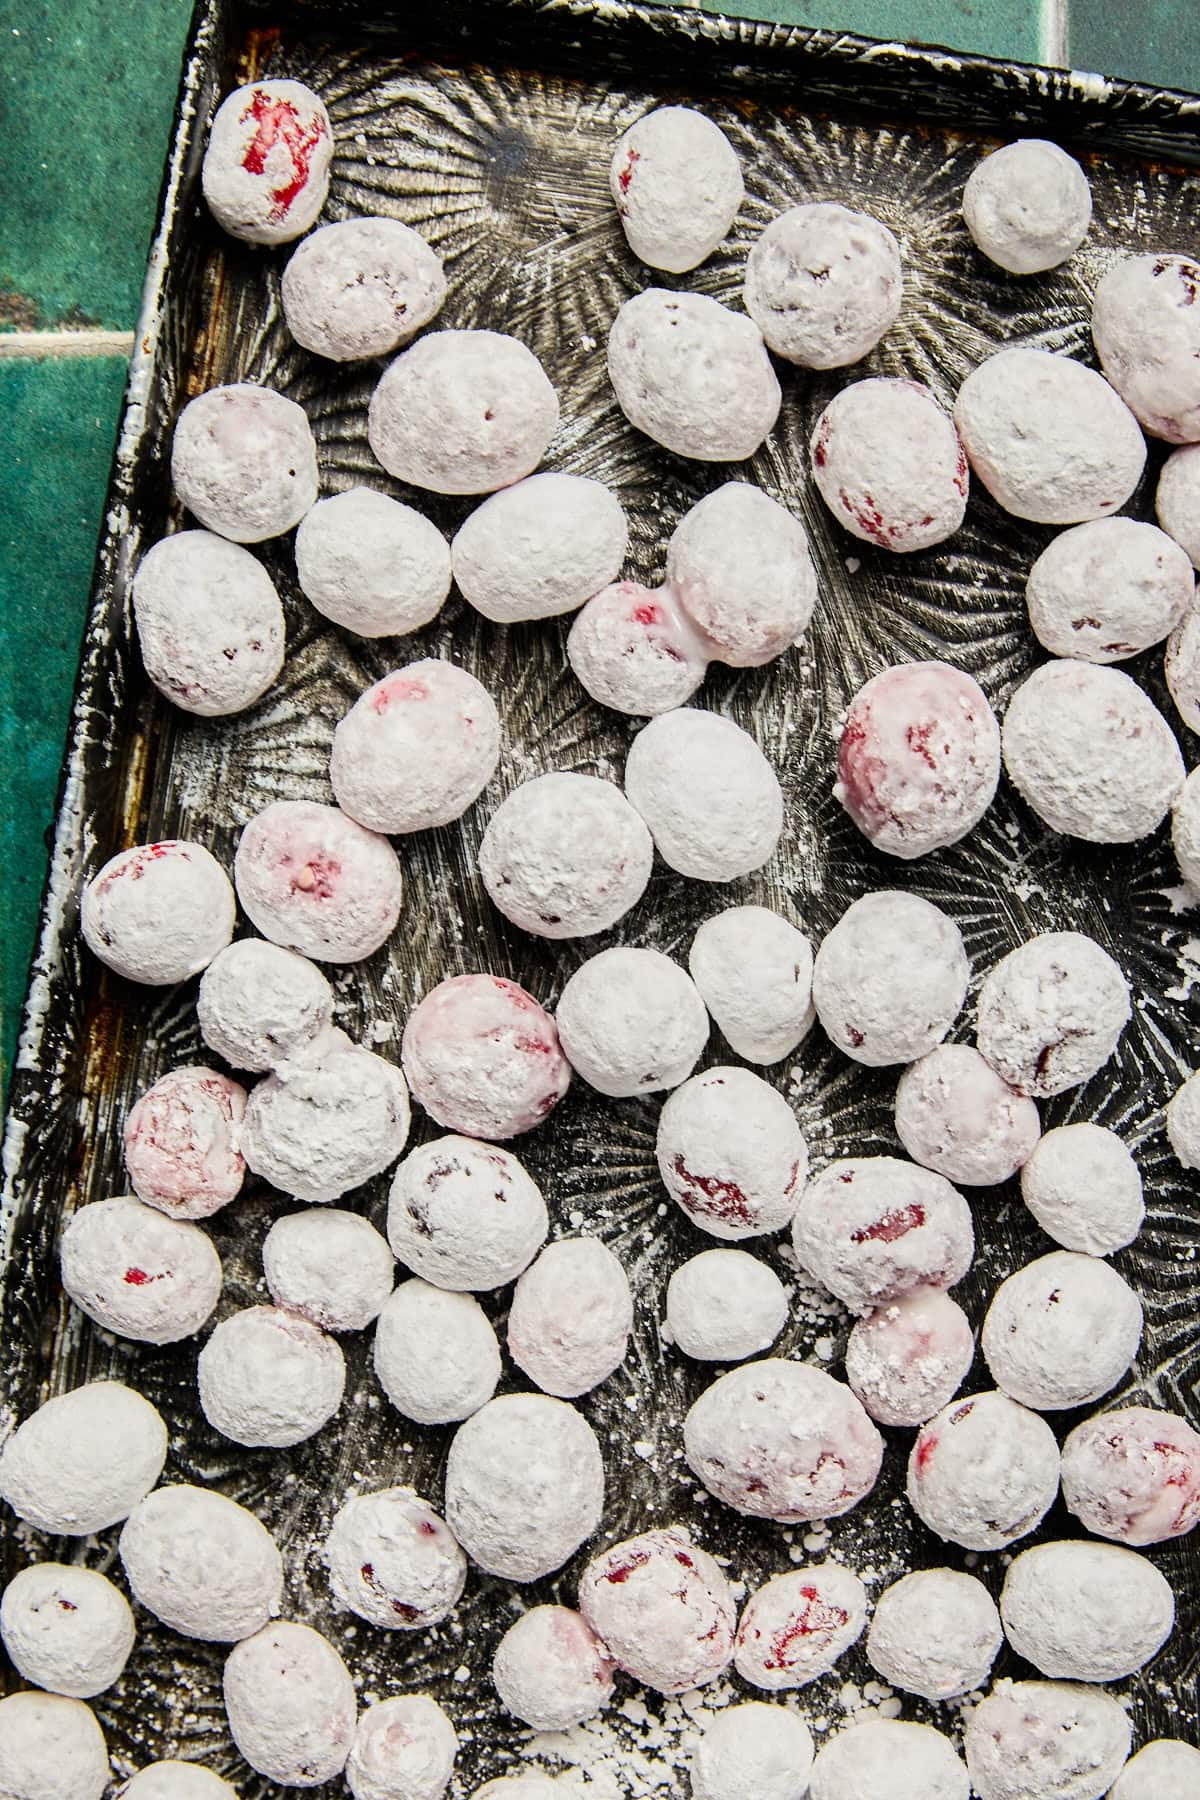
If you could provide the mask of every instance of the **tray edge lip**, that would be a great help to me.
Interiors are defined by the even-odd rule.
[[[197,0],[182,60],[173,136],[167,158],[94,562],[54,818],[54,836],[41,900],[0,1142],[0,1324],[8,1315],[13,1233],[28,1197],[21,1193],[25,1150],[39,1085],[57,1072],[54,1059],[43,1060],[74,879],[85,836],[86,736],[97,670],[89,666],[106,603],[105,588],[121,539],[145,424],[146,401],[158,355],[169,273],[169,240],[176,222],[186,161],[200,117],[199,95],[222,24],[242,9],[237,0]],[[763,34],[777,46],[801,53],[817,46],[831,62],[847,67],[893,55],[899,65],[966,83],[974,76],[1011,78],[1087,118],[1123,100],[1150,105],[1186,126],[1193,117],[1200,129],[1200,93],[926,44],[732,16],[666,0],[477,0],[473,16],[564,14],[598,30],[641,24],[674,36],[715,38],[734,43]],[[295,13],[319,21],[323,9],[300,6]]]

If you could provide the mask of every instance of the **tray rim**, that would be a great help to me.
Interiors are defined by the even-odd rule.
[[[147,422],[147,403],[160,359],[173,236],[181,225],[181,203],[188,161],[207,122],[201,102],[204,85],[219,71],[221,36],[233,24],[249,28],[280,11],[261,0],[196,0],[183,57],[172,138],[166,162],[98,541],[54,813],[54,830],[8,1091],[0,1156],[0,1326],[7,1325],[12,1307],[13,1246],[17,1231],[37,1206],[37,1193],[25,1180],[25,1155],[42,1100],[69,1067],[70,1059],[48,1030],[63,976],[62,949],[74,922],[73,905],[86,844],[87,749],[90,720],[103,703],[106,627],[117,583],[117,569]],[[450,0],[439,9],[440,31],[461,46],[475,37],[491,49],[505,20],[540,18],[594,33],[601,48],[641,37],[731,46],[769,57],[762,65],[732,65],[717,82],[743,87],[791,64],[832,70],[831,94],[853,110],[863,108],[862,94],[838,86],[851,69],[867,66],[886,75],[885,96],[902,102],[893,110],[905,114],[906,75],[949,86],[968,104],[980,83],[1024,91],[1034,118],[1050,113],[1078,129],[1055,134],[1086,143],[1089,126],[1103,131],[1090,141],[1140,160],[1151,160],[1148,145],[1121,144],[1123,112],[1155,114],[1150,134],[1163,139],[1182,166],[1200,165],[1200,94],[1083,71],[985,56],[944,46],[711,13],[673,0]],[[389,15],[399,29],[404,16],[393,0],[347,0],[333,8],[324,0],[290,0],[288,24],[345,35],[365,16]],[[425,23],[413,36],[432,49]],[[1105,127],[1114,109],[1118,116],[1111,138]],[[12,1353],[5,1370],[12,1400]],[[966,122],[942,117],[944,127]]]

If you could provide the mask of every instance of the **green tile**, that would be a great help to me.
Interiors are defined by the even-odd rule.
[[[1200,11],[1192,0],[1083,0],[1069,0],[1069,56],[1074,67],[1170,87],[1200,92]]]
[[[856,32],[867,36],[943,45],[1002,58],[1037,62],[1041,55],[1040,38],[1041,0],[726,0],[721,6],[704,0],[704,11],[723,12],[739,17],[771,18],[785,24]]]
[[[123,359],[69,357],[55,360],[0,359],[0,417],[4,422],[6,456],[0,464],[0,592],[3,598],[3,654],[0,665],[0,867],[5,872],[0,898],[0,1057],[7,1083],[47,863],[47,851],[75,673],[126,370]]]
[[[110,0],[7,0],[0,15],[0,115],[4,122],[4,151],[0,161],[0,325],[34,328],[70,323],[129,328],[135,324],[171,127],[191,0],[152,0],[113,7]]]

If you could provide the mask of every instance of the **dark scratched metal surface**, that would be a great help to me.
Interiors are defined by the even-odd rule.
[[[63,1216],[122,1187],[119,1129],[132,1098],[168,1067],[200,1058],[193,989],[138,991],[102,974],[77,943],[77,883],[122,844],[175,833],[205,841],[227,865],[245,819],[276,796],[330,797],[325,766],[334,723],[360,691],[397,662],[434,652],[473,668],[496,694],[506,725],[501,771],[463,825],[402,843],[407,905],[395,943],[338,980],[340,1023],[394,1057],[406,1009],[442,976],[484,967],[518,978],[548,1002],[596,943],[540,944],[507,927],[485,900],[473,853],[497,797],[526,775],[561,766],[619,776],[632,725],[588,703],[564,664],[565,621],[500,630],[453,597],[430,628],[403,643],[359,641],[326,624],[298,596],[289,539],[261,549],[288,605],[289,658],[277,688],[246,715],[214,723],[175,713],[147,686],[132,639],[127,582],[140,551],[175,523],[164,454],[175,413],[187,395],[224,380],[266,381],[305,404],[317,433],[326,493],[364,480],[415,502],[450,532],[473,504],[408,492],[382,475],[365,445],[365,406],[379,369],[330,366],[295,350],[278,313],[279,253],[256,252],[220,236],[198,204],[198,164],[212,102],[232,81],[265,71],[301,77],[325,96],[338,140],[327,219],[383,210],[420,228],[446,259],[451,291],[441,324],[513,331],[541,356],[563,399],[563,422],[546,463],[606,480],[632,519],[631,573],[656,579],[671,528],[699,495],[733,475],[757,480],[805,519],[823,593],[805,648],[763,671],[714,670],[698,699],[750,728],[781,774],[788,807],[781,851],[763,874],[720,891],[658,871],[644,900],[605,941],[649,942],[682,956],[697,922],[724,904],[760,899],[786,910],[818,939],[861,892],[903,886],[944,906],[961,924],[977,972],[1036,930],[1073,926],[1099,937],[1131,976],[1137,1008],[1115,1061],[1083,1089],[1045,1105],[1046,1124],[1091,1117],[1117,1127],[1136,1151],[1147,1183],[1149,1221],[1135,1248],[1114,1259],[1147,1305],[1144,1351],[1119,1393],[1195,1413],[1199,1341],[1196,1196],[1165,1148],[1161,1107],[1195,1054],[1195,917],[1172,909],[1176,875],[1165,832],[1136,847],[1096,850],[1048,835],[1007,785],[969,841],[910,866],[875,856],[830,798],[836,715],[864,678],[897,659],[944,655],[974,673],[999,709],[1038,656],[1022,610],[1023,573],[1049,534],[1006,518],[975,488],[966,525],[949,546],[901,559],[849,540],[833,525],[804,473],[813,419],[837,387],[866,373],[914,374],[949,401],[966,371],[992,350],[1015,341],[1088,355],[1088,295],[1114,253],[1131,246],[1198,249],[1197,102],[1115,84],[660,9],[518,0],[401,20],[347,6],[335,22],[297,6],[282,31],[215,3],[197,19],[84,655],[52,874],[7,1139],[5,1342],[10,1419],[53,1392],[104,1374],[129,1380],[162,1408],[172,1430],[168,1478],[211,1482],[257,1509],[285,1546],[291,1612],[331,1632],[371,1696],[418,1685],[443,1698],[467,1740],[454,1794],[504,1767],[522,1737],[496,1710],[487,1676],[492,1643],[512,1616],[510,1591],[473,1574],[455,1623],[427,1635],[383,1634],[332,1610],[317,1549],[332,1510],[352,1484],[405,1480],[438,1502],[448,1431],[410,1428],[380,1401],[364,1336],[348,1339],[348,1397],[335,1425],[293,1452],[240,1451],[208,1430],[194,1402],[195,1343],[162,1350],[110,1340],[70,1313],[57,1287],[54,1251]],[[877,213],[900,237],[908,284],[900,322],[866,365],[826,377],[786,369],[780,426],[751,464],[729,469],[682,462],[640,438],[620,415],[604,375],[604,338],[618,304],[654,278],[628,254],[607,193],[608,148],[621,128],[660,97],[698,99],[732,137],[745,167],[748,195],[732,237],[687,284],[736,305],[745,250],[767,218],[803,197],[834,197]],[[516,1145],[549,1194],[556,1232],[597,1231],[621,1251],[639,1296],[635,1339],[625,1368],[581,1405],[606,1445],[609,1533],[680,1519],[752,1585],[790,1564],[783,1535],[701,1502],[679,1459],[680,1415],[712,1373],[676,1357],[657,1332],[666,1275],[704,1241],[665,1201],[653,1167],[654,1104],[603,1102],[577,1082],[551,1124]],[[1097,205],[1089,244],[1064,270],[1018,282],[974,253],[958,218],[959,193],[984,136],[1022,124],[1070,141],[1086,158]],[[204,1755],[254,1798],[272,1790],[239,1763],[224,1734],[219,1648],[185,1642],[145,1618],[124,1680],[96,1703],[120,1771],[165,1754]],[[817,1033],[770,1077],[792,1095],[816,1156],[892,1149],[892,1077],[846,1064]],[[909,1434],[894,1433],[879,1491],[830,1531],[833,1551],[881,1577],[966,1558],[931,1538],[899,1500]],[[1152,1670],[1133,1681],[1138,1735],[1196,1733],[1169,1694],[1195,1694],[1200,1616],[1197,1547],[1185,1543],[1151,1552],[1180,1596],[1179,1630]],[[980,1255],[960,1294],[977,1326],[998,1278],[1047,1248],[1009,1186],[975,1195]],[[260,1297],[260,1242],[271,1220],[291,1204],[252,1181],[243,1200],[211,1222],[227,1271],[222,1313]],[[800,1299],[781,1352],[839,1357],[846,1321]],[[110,1569],[116,1540],[52,1545],[15,1532],[9,1560],[64,1553]],[[832,1717],[840,1681],[870,1677],[860,1648],[801,1702]],[[387,1182],[375,1181],[351,1200],[381,1223]],[[1155,653],[1131,667],[1168,711]],[[573,1597],[573,1565],[528,1598]],[[660,1792],[685,1794],[686,1775],[663,1770]],[[989,1555],[978,1570],[995,1591],[1003,1561]],[[1135,505],[1145,516],[1160,447]],[[1041,1535],[1073,1529],[1060,1508]]]

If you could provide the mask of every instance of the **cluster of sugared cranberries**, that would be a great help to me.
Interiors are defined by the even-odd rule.
[[[368,405],[366,442],[387,475],[425,493],[479,498],[450,543],[420,510],[364,485],[320,498],[315,435],[296,401],[250,381],[212,388],[180,409],[170,459],[176,495],[198,524],[149,548],[133,579],[133,614],[148,677],[180,709],[215,718],[257,705],[283,666],[284,607],[251,546],[293,530],[299,590],[332,629],[388,640],[428,626],[456,583],[484,634],[563,618],[567,663],[592,701],[637,721],[624,767],[528,768],[506,740],[508,702],[444,654],[386,659],[332,730],[329,803],[289,797],[246,812],[230,876],[202,844],[174,838],[122,850],[83,889],[81,934],[115,977],[163,987],[199,976],[198,1029],[222,1067],[169,1068],[128,1109],[122,1143],[131,1191],[78,1209],[60,1236],[63,1290],[105,1332],[158,1346],[200,1333],[220,1307],[225,1270],[203,1222],[236,1202],[248,1173],[289,1198],[261,1245],[268,1303],[225,1306],[196,1358],[200,1413],[224,1446],[296,1447],[338,1415],[348,1375],[339,1335],[371,1329],[373,1374],[402,1426],[450,1427],[441,1512],[397,1476],[366,1470],[330,1496],[321,1555],[332,1599],[373,1631],[436,1632],[459,1606],[471,1568],[520,1588],[555,1575],[591,1541],[568,1604],[519,1605],[491,1660],[501,1707],[533,1732],[567,1732],[610,1704],[620,1678],[673,1697],[735,1674],[764,1698],[722,1708],[696,1735],[688,1780],[702,1800],[1183,1800],[1198,1793],[1196,1752],[1160,1741],[1128,1762],[1129,1720],[1098,1684],[1126,1679],[1158,1654],[1175,1625],[1172,1587],[1141,1551],[1200,1524],[1200,1436],[1178,1414],[1131,1404],[1093,1414],[1059,1442],[1044,1415],[1098,1402],[1126,1378],[1141,1345],[1142,1304],[1106,1257],[1134,1241],[1145,1215],[1140,1170],[1120,1135],[1086,1117],[1043,1126],[1038,1104],[1089,1086],[1119,1053],[1136,1001],[1108,946],[1074,929],[1032,934],[982,971],[972,1043],[955,1038],[973,972],[956,919],[912,892],[860,890],[817,946],[788,909],[716,906],[688,946],[579,941],[642,929],[655,856],[682,881],[726,885],[764,870],[793,821],[776,767],[735,719],[689,705],[713,661],[751,672],[784,656],[809,629],[820,586],[796,499],[735,479],[706,490],[676,519],[656,586],[622,577],[631,532],[619,496],[593,477],[538,466],[559,439],[559,393],[519,337],[431,325],[448,297],[439,255],[403,221],[369,215],[322,225],[334,139],[322,99],[298,82],[264,79],[230,94],[213,119],[202,188],[217,221],[253,245],[301,241],[281,274],[282,318],[299,350],[337,364],[389,357]],[[1166,683],[1182,719],[1200,727],[1200,268],[1185,255],[1123,256],[1099,280],[1091,323],[1102,371],[1023,345],[986,356],[951,397],[889,374],[849,381],[812,420],[808,451],[821,528],[914,563],[962,527],[971,477],[1015,519],[1062,526],[1027,573],[1029,624],[1051,658],[1016,687],[1002,723],[973,675],[942,660],[877,668],[838,720],[835,797],[861,836],[855,867],[955,858],[1007,777],[1051,831],[1104,846],[1138,842],[1172,816],[1180,872],[1200,891],[1200,791],[1165,717],[1117,663],[1164,642]],[[99,1381],[46,1401],[0,1446],[0,1494],[30,1530],[82,1539],[119,1524],[118,1559],[131,1595],[165,1629],[224,1645],[227,1724],[241,1757],[270,1784],[308,1789],[343,1775],[354,1800],[442,1800],[460,1748],[452,1721],[428,1695],[395,1693],[359,1710],[353,1677],[327,1636],[287,1618],[282,1548],[254,1513],[213,1489],[163,1477],[167,1425],[131,1387]],[[633,292],[611,322],[606,371],[625,422],[691,466],[743,462],[769,439],[783,402],[772,354],[805,370],[843,370],[871,354],[904,313],[901,243],[881,218],[818,198],[769,219],[748,251],[740,311],[683,286]],[[586,1396],[620,1375],[631,1347],[643,1371],[658,1353],[719,1365],[685,1413],[677,1455],[716,1507],[781,1528],[838,1519],[875,1491],[889,1430],[912,1429],[906,1498],[928,1531],[972,1554],[1005,1551],[1036,1530],[1058,1495],[1091,1538],[1038,1543],[1011,1557],[997,1599],[976,1575],[929,1567],[868,1593],[880,1572],[791,1555],[738,1606],[726,1563],[662,1518],[604,1545],[606,1462]],[[0,1790],[18,1800],[101,1800],[110,1765],[87,1700],[116,1683],[135,1644],[133,1613],[108,1577],[74,1564],[33,1562],[3,1591],[0,1636],[19,1676],[45,1690],[0,1701]],[[405,887],[392,837],[446,832],[482,800],[476,873],[504,967],[532,937],[565,945],[554,1011],[507,974],[450,970],[410,1006],[396,1061],[336,1028],[337,992],[316,964],[354,965],[384,953],[401,922]],[[659,1094],[654,1155],[680,1231],[701,1233],[670,1273],[653,1351],[622,1256],[571,1213],[572,1234],[506,1141],[546,1126],[573,1078],[637,1116]],[[685,275],[725,243],[745,193],[735,142],[708,116],[674,105],[623,120],[609,174],[628,264]],[[1051,142],[1019,139],[979,161],[962,194],[964,225],[984,258],[1022,278],[1060,266],[1086,239],[1092,196],[1081,166]],[[767,1070],[795,1054],[817,1023],[835,1053],[898,1074],[893,1123],[907,1161],[874,1142],[807,1137],[781,1086],[733,1061],[702,1067],[714,1022],[734,1057]],[[900,1692],[939,1704],[982,1689],[1004,1640],[1047,1681],[998,1682],[968,1715],[964,1761],[944,1733],[876,1714],[816,1744],[787,1696],[828,1675],[863,1636],[870,1667]],[[949,1293],[970,1271],[976,1236],[962,1187],[990,1190],[1018,1175],[1025,1208],[1059,1247],[1014,1270],[989,1298],[978,1341],[995,1389],[960,1394],[977,1349],[972,1321]],[[852,1315],[843,1379],[798,1357],[789,1288],[756,1241],[787,1231],[786,1257]],[[199,1765],[159,1762],[132,1777],[129,1800],[227,1800],[233,1788]],[[1164,1130],[1180,1163],[1200,1168],[1200,1072],[1170,1098]],[[1177,446],[1159,478],[1158,526],[1119,517],[1146,464],[1144,431]],[[551,1800],[560,1782],[527,1766],[475,1789],[475,1800]],[[356,1191],[393,1168],[384,1236]],[[407,1152],[414,1100],[441,1130]],[[260,937],[234,938],[237,903]]]

